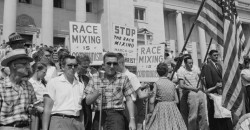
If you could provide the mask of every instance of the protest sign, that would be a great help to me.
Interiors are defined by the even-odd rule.
[[[153,82],[157,81],[158,77],[158,75],[156,71],[156,68],[159,63],[164,61],[164,56],[165,46],[162,44],[156,44],[152,45],[144,45],[138,46],[137,71],[137,75],[140,81],[145,82]]]
[[[124,55],[125,59],[125,65],[130,66],[136,66],[137,44],[137,29],[133,27],[122,26],[113,24],[112,37],[112,41],[110,47],[111,45],[111,50],[112,52],[121,53]]]
[[[87,55],[91,58],[92,64],[93,65],[101,65],[102,63],[103,57],[102,52],[103,54],[103,45],[102,40],[101,25],[99,24],[91,23],[71,22],[69,23],[70,33],[70,51],[73,56],[76,56]]]

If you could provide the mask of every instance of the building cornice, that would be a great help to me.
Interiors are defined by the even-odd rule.
[[[191,1],[184,0],[186,1],[180,0],[164,0],[163,5],[165,10],[173,11],[177,10],[180,11],[184,11],[186,15],[187,14],[190,14],[195,15],[197,12],[202,0],[189,0]],[[250,23],[250,18],[248,14],[250,14],[250,4],[244,3],[239,1],[237,5],[237,7],[240,18],[243,22]]]

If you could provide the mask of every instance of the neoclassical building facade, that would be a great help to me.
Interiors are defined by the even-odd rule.
[[[33,43],[38,45],[42,43],[49,46],[62,44],[66,46],[69,44],[69,21],[74,21],[94,23],[100,23],[102,26],[102,30],[103,46],[106,51],[110,49],[109,43],[111,42],[112,26],[114,24],[138,28],[137,29],[138,45],[149,44],[154,44],[165,43],[168,50],[172,51],[177,55],[181,50],[184,44],[184,42],[193,23],[198,9],[201,3],[201,0],[0,0],[0,39],[1,43],[8,41],[8,35],[13,32],[17,31]],[[210,38],[201,28],[195,26],[187,45],[186,49],[194,58],[194,63],[198,65],[205,56],[206,49]],[[243,30],[246,36],[246,40],[249,41],[250,31],[250,0],[237,0],[237,7],[240,18],[242,22]],[[223,49],[214,42],[210,48],[221,50]]]

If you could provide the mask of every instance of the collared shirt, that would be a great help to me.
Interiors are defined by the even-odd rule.
[[[51,114],[52,113],[53,114],[59,113],[57,114],[64,114],[68,115],[79,116],[79,111],[82,109],[81,102],[85,97],[84,92],[84,84],[80,83],[78,80],[74,79],[73,84],[72,84],[66,79],[64,74],[61,75],[61,76],[51,79],[47,85],[46,88],[50,96],[54,102],[54,103]]]
[[[44,85],[41,81],[34,80],[33,78],[30,78],[29,81],[32,85],[34,89],[38,102],[39,101],[43,102],[43,97],[45,94],[49,94],[48,93]]]
[[[191,71],[189,71],[184,67],[186,66],[181,66],[179,70],[177,72],[177,76],[179,80],[184,80],[185,84],[191,87],[196,88],[197,86],[197,85],[199,78],[200,71],[199,68],[198,68],[194,66],[193,67]]]
[[[54,78],[58,76],[57,72],[56,67],[52,66],[48,66],[47,69],[46,76],[43,78],[47,81],[45,82],[49,82],[52,78]]]
[[[101,88],[103,86],[107,86],[104,88],[103,99],[103,104],[102,102],[103,109],[117,109],[122,110],[125,108],[123,100],[124,96],[128,96],[135,92],[128,78],[125,74],[119,73],[116,74],[112,80],[108,80],[108,79],[101,80],[99,77],[99,73],[95,73],[97,74],[93,74],[93,77],[89,82],[85,90],[86,94],[88,94],[92,93],[96,90]],[[100,110],[101,101],[101,97],[100,95],[94,104],[94,109],[96,110]]]
[[[140,82],[136,75],[128,70],[127,68],[126,71],[123,73],[127,76],[128,76],[130,82],[133,87],[133,88],[136,92],[141,86]],[[132,94],[132,100],[135,101],[136,99],[136,94]]]
[[[22,82],[17,86],[11,83],[8,76],[2,80],[0,80],[0,124],[4,124],[3,125],[12,123],[16,121],[28,121],[28,117],[27,110],[28,105],[33,104],[36,100],[36,96],[34,90],[32,86],[29,82],[24,81]]]

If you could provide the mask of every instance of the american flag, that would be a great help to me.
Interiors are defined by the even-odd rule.
[[[244,54],[248,54],[249,50],[249,46],[245,43],[245,39],[236,9],[235,2],[234,0],[206,0],[203,8],[197,20],[197,25],[201,27],[219,44],[224,47],[223,58],[223,88],[222,103],[224,107],[233,112],[237,115],[241,114],[243,107],[243,91],[241,83],[241,79],[239,65],[240,59],[241,61]]]

